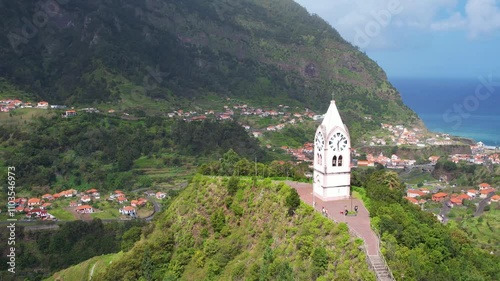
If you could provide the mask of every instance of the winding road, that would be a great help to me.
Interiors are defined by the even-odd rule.
[[[491,197],[496,193],[494,192],[490,192],[487,196],[486,198],[479,202],[475,213],[474,214],[475,217],[477,217],[481,215],[484,211],[484,209],[489,203],[491,199]]]

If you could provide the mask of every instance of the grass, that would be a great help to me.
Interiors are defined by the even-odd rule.
[[[70,281],[89,281],[90,277],[93,268],[93,274],[96,274],[105,270],[109,264],[121,257],[123,254],[122,252],[115,254],[111,254],[95,257],[76,265],[61,271],[46,279],[46,281],[55,281],[59,280]]]
[[[61,208],[56,208],[54,209],[48,210],[48,214],[49,213],[55,216],[57,219],[62,220],[75,220],[75,218],[72,213]]]
[[[458,225],[465,229],[469,233],[471,238],[475,241],[477,241],[480,247],[499,253],[500,249],[500,236],[497,234],[500,230],[500,203],[491,203],[489,211],[485,211],[480,217],[467,217],[458,223]]]
[[[145,208],[143,207],[144,208],[139,208],[137,212],[138,217],[140,218],[144,218],[149,216],[153,214],[154,210],[152,208],[150,209]]]
[[[33,101],[33,95],[25,92],[21,90],[16,86],[7,81],[5,78],[0,78],[0,99],[19,99],[23,101]]]
[[[17,126],[25,124],[32,121],[34,118],[43,116],[47,117],[51,116],[55,114],[52,110],[48,110],[32,108],[26,108],[22,109],[18,109],[8,113],[2,112],[0,114],[0,123],[4,125],[12,125]]]
[[[105,209],[105,210],[91,214],[92,219],[93,218],[106,219],[116,219],[120,217],[118,209]]]
[[[144,156],[134,161],[134,168],[141,169],[153,167],[164,167],[164,164],[161,158],[151,158]]]
[[[430,173],[426,172],[419,171],[418,169],[414,169],[408,174],[404,174],[406,173],[400,174],[400,176],[403,181],[409,184],[415,184],[433,181],[435,181],[435,180]]]
[[[366,190],[363,188],[353,186],[352,188],[353,190],[353,194],[354,198],[356,198],[362,201],[366,208],[369,210],[371,205],[371,201],[366,194]]]
[[[430,212],[435,214],[439,214],[442,206],[442,203],[438,202],[433,202],[435,201],[428,200],[425,204],[424,206],[426,210]]]

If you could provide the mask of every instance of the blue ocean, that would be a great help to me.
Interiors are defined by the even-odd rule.
[[[430,131],[447,133],[480,141],[489,146],[500,146],[500,81],[499,77],[485,77],[475,79],[462,79],[396,78],[390,79],[391,83],[399,90],[405,104],[418,114]]]

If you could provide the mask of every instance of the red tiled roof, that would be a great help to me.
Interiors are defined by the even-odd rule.
[[[92,207],[88,205],[80,205],[82,206],[78,206],[74,209],[77,210],[92,209]]]
[[[434,193],[433,197],[444,197],[448,196],[448,194],[443,192],[440,192],[435,194]]]
[[[461,195],[457,196],[457,198],[464,199],[470,199],[471,197],[469,195],[465,194],[459,194]]]
[[[408,193],[413,194],[418,194],[419,196],[423,196],[426,194],[422,191],[418,190],[411,190],[411,189],[407,191]]]
[[[28,200],[28,204],[40,204],[41,200],[42,199],[36,198],[31,198]]]
[[[410,197],[403,197],[412,203],[414,204],[418,204],[418,200],[414,198]]]
[[[479,192],[482,194],[489,194],[490,192],[494,192],[495,190],[491,188],[489,189],[484,189]]]
[[[127,211],[132,211],[136,209],[132,206],[126,206],[122,208],[124,209],[122,210]]]

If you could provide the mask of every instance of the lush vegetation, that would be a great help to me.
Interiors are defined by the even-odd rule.
[[[432,214],[421,211],[419,207],[409,203],[404,198],[404,187],[399,181],[396,173],[381,170],[373,173],[364,184],[370,203],[370,213],[372,217],[372,223],[381,234],[383,242],[383,252],[396,279],[429,281],[436,280],[500,280],[500,272],[498,268],[500,257],[476,247],[467,233],[456,227],[441,224]]]
[[[118,259],[114,260],[105,271],[94,276],[97,280],[375,280],[375,276],[368,268],[365,254],[359,247],[363,241],[350,237],[346,224],[336,224],[313,211],[311,207],[301,203],[296,192],[284,184],[273,184],[269,179],[256,181],[242,177],[225,178],[196,176],[191,183],[156,221],[154,225],[142,231],[142,239],[128,252]]]
[[[500,229],[500,203],[493,203],[486,207],[484,212],[479,217],[475,217],[472,215],[475,211],[475,206],[473,205],[474,210],[471,213],[469,206],[461,208],[453,208],[448,216],[448,217],[452,218],[449,222],[450,225],[463,229],[474,242],[474,244],[483,249],[496,253],[500,253],[500,238],[497,231]]]
[[[139,232],[145,224],[139,221],[104,223],[97,219],[90,222],[76,221],[62,224],[57,231],[37,230],[28,230],[31,226],[24,227],[19,225],[16,231],[16,280],[39,280],[57,271],[79,263],[95,256],[127,250],[136,241],[141,237],[133,234]],[[10,278],[12,273],[7,273],[7,258],[2,254],[0,268],[0,278]],[[2,240],[7,242],[8,232],[3,229],[0,233]]]
[[[433,172],[433,177],[438,178],[442,176],[446,176],[450,182],[458,185],[459,186],[476,186],[484,182],[488,183],[495,186],[500,185],[500,165],[484,166],[486,165],[476,165],[462,161],[457,164],[442,157],[437,163]]]
[[[231,176],[249,176],[271,178],[290,178],[294,180],[306,180],[305,173],[308,169],[307,164],[300,165],[296,165],[289,162],[279,161],[273,161],[268,164],[250,161],[246,158],[239,156],[236,152],[231,149],[220,158],[219,161],[215,161],[201,165],[198,170],[201,174],[206,175]]]
[[[187,123],[159,117],[148,117],[135,121],[128,120],[96,114],[80,114],[73,118],[64,118],[56,117],[39,119],[24,127],[0,127],[0,143],[5,149],[0,150],[1,164],[17,167],[17,186],[33,187],[34,196],[39,196],[47,192],[64,190],[70,188],[83,189],[93,187],[103,190],[146,188],[165,178],[148,177],[147,168],[163,169],[163,173],[181,166],[185,167],[201,159],[216,159],[222,156],[227,150],[232,149],[248,159],[264,160],[266,156],[265,151],[260,148],[257,141],[252,137],[239,125],[233,122],[209,122]]]

